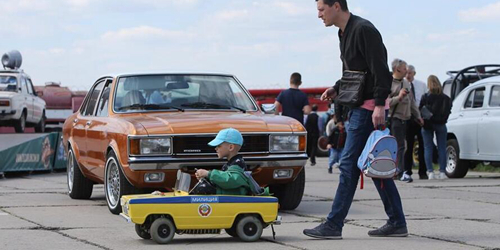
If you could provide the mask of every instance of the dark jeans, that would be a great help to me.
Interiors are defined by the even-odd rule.
[[[404,159],[405,147],[406,131],[407,121],[402,120],[397,118],[392,118],[390,132],[391,130],[391,135],[393,135],[396,139],[398,145],[397,160],[397,166],[399,175],[401,175],[404,171]]]
[[[419,168],[418,172],[419,176],[426,176],[426,171],[427,171],[425,162],[424,151],[424,146],[423,137],[421,131],[421,127],[418,123],[413,120],[409,120],[407,123],[406,138],[406,146],[407,144],[406,151],[404,157],[404,169],[406,173],[411,176],[412,174],[412,168],[414,164],[413,156],[415,137],[416,135],[419,144],[418,153]]]
[[[343,153],[340,162],[340,175],[339,183],[331,210],[327,218],[329,223],[341,230],[344,224],[344,220],[348,214],[357,186],[360,175],[360,171],[357,166],[357,162],[360,155],[371,132],[374,130],[372,122],[372,111],[359,108],[355,108],[350,111],[349,125],[347,129],[347,137]],[[374,177],[373,181],[383,203],[385,211],[389,218],[388,223],[397,226],[406,226],[405,216],[403,210],[401,199],[393,179],[375,179]]]
[[[432,159],[433,161],[433,146],[434,146],[433,142],[434,132],[436,135],[437,146],[438,152],[438,157],[439,167],[440,172],[445,172],[447,158],[446,160],[447,134],[447,129],[446,124],[433,124],[431,129],[427,130],[422,128],[422,132],[425,148],[425,159],[427,167],[427,171],[432,172],[433,170]]]
[[[307,139],[307,153],[310,159],[311,163],[316,163],[316,154],[317,146],[318,136],[308,136]]]

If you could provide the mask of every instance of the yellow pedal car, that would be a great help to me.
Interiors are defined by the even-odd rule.
[[[221,195],[191,195],[177,185],[173,192],[166,193],[156,192],[151,194],[122,196],[121,201],[123,211],[120,215],[128,221],[135,223],[136,233],[143,239],[151,239],[160,244],[165,244],[171,241],[175,234],[219,234],[223,228],[226,233],[234,237],[238,237],[242,240],[250,242],[259,240],[264,228],[270,225],[281,223],[281,218],[278,214],[278,199],[271,196],[243,196]]]

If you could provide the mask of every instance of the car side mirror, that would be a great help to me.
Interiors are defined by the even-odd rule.
[[[264,112],[266,114],[274,114],[276,109],[276,108],[275,104],[261,104],[261,108]]]

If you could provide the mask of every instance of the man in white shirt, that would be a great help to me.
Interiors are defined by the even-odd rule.
[[[407,148],[404,157],[404,166],[406,178],[401,179],[404,181],[411,182],[412,168],[414,163],[413,160],[413,149],[415,136],[417,136],[419,145],[418,155],[419,165],[419,175],[420,179],[427,179],[426,168],[424,157],[423,139],[421,133],[421,127],[413,118],[407,123],[406,136]],[[421,81],[415,79],[416,71],[414,65],[408,65],[407,68],[406,80],[409,82],[411,87],[410,92],[414,96],[416,101],[416,105],[419,106],[421,98],[427,91],[427,87],[425,83]]]

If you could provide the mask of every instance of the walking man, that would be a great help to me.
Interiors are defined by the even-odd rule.
[[[291,75],[290,80],[290,88],[281,92],[278,96],[275,102],[276,109],[275,110],[275,114],[278,115],[279,113],[280,107],[282,107],[282,115],[294,118],[303,124],[304,124],[304,114],[308,114],[312,111],[306,94],[299,89],[299,87],[302,83],[300,74],[296,72]]]
[[[339,28],[338,34],[340,41],[340,47],[341,55],[350,70],[367,72],[363,95],[364,103],[360,106],[352,107],[350,111],[346,142],[340,162],[340,180],[331,210],[325,222],[312,229],[305,229],[303,233],[311,237],[327,239],[341,239],[344,222],[353,200],[360,174],[357,163],[359,157],[371,132],[380,125],[385,124],[386,111],[388,107],[387,98],[390,92],[392,78],[387,65],[387,53],[380,34],[371,22],[360,17],[354,15],[349,12],[346,0],[317,0],[318,17],[322,19],[326,27],[335,26]],[[368,232],[368,236],[396,236],[403,237],[408,235],[405,218],[401,201],[396,185],[392,179],[372,179],[384,205],[385,211],[389,218],[384,226]],[[324,101],[336,97],[340,87],[337,83],[335,86],[326,90],[321,97]]]

